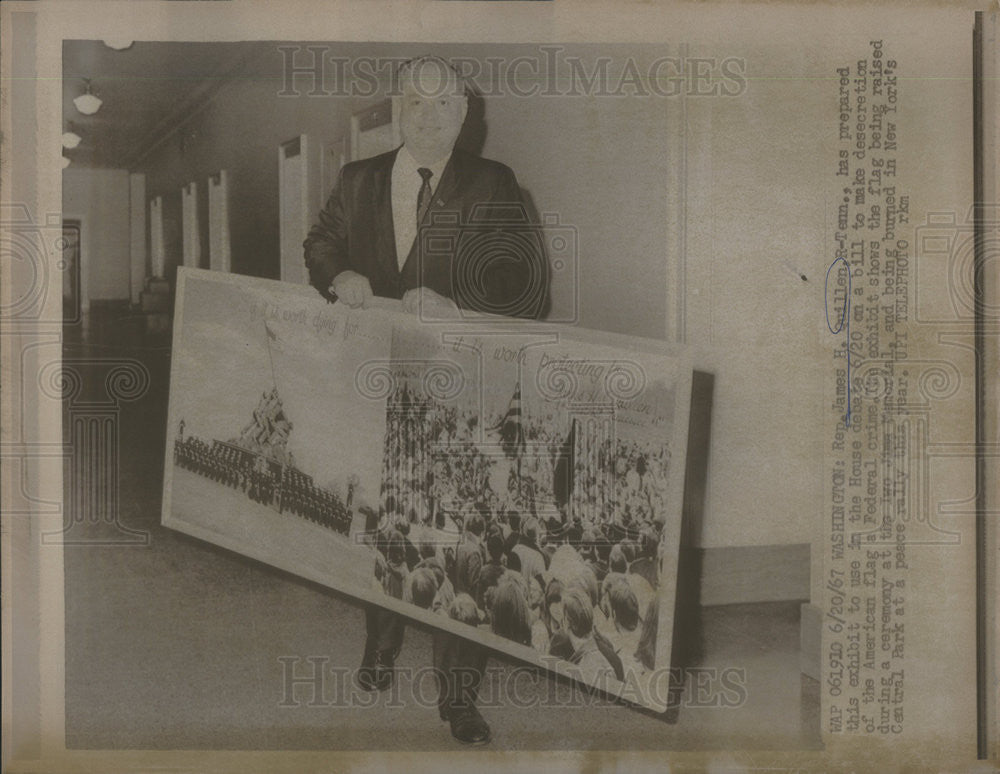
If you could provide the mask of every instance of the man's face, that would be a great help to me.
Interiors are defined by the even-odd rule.
[[[400,111],[400,124],[403,141],[407,148],[420,162],[431,163],[440,160],[450,153],[460,133],[467,111],[467,100],[458,85],[456,76],[450,69],[436,62],[430,61],[416,64],[403,78]]]

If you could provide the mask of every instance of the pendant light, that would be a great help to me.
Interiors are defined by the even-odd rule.
[[[86,92],[73,100],[75,106],[80,113],[86,115],[92,115],[96,113],[102,105],[102,101],[92,93],[90,79],[84,79]]]
[[[62,136],[62,147],[68,149],[74,149],[80,145],[81,138],[75,131],[74,123],[69,122],[68,129]]]

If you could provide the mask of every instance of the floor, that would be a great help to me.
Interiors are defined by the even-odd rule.
[[[448,750],[456,745],[436,712],[432,679],[425,668],[430,662],[430,631],[411,626],[399,662],[400,676],[393,691],[375,697],[352,690],[350,671],[360,659],[364,614],[350,598],[164,528],[159,525],[170,356],[169,334],[147,332],[142,316],[113,308],[66,329],[65,359],[79,362],[84,388],[66,419],[87,399],[100,399],[112,361],[131,360],[148,374],[149,386],[136,399],[118,402],[118,523],[105,516],[74,526],[82,544],[65,548],[66,640],[66,741],[70,749],[231,749]],[[799,672],[799,602],[778,602],[699,608],[683,632],[687,666],[679,708],[664,715],[634,709],[500,656],[492,658],[480,705],[494,731],[494,749],[786,749],[819,747],[819,686]],[[115,536],[139,542],[115,545]]]

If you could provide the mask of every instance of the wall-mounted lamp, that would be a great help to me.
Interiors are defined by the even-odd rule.
[[[61,160],[62,158],[61,165],[64,170],[65,169],[71,164],[70,159],[62,155]]]
[[[96,113],[102,105],[102,101],[92,93],[90,79],[84,79],[86,92],[73,100],[74,104],[79,112],[85,115],[92,115]]]

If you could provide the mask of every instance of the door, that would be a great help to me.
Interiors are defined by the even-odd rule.
[[[67,323],[79,321],[80,301],[80,280],[81,222],[76,219],[64,219],[62,229],[62,256],[61,261],[63,272],[63,320]]]

